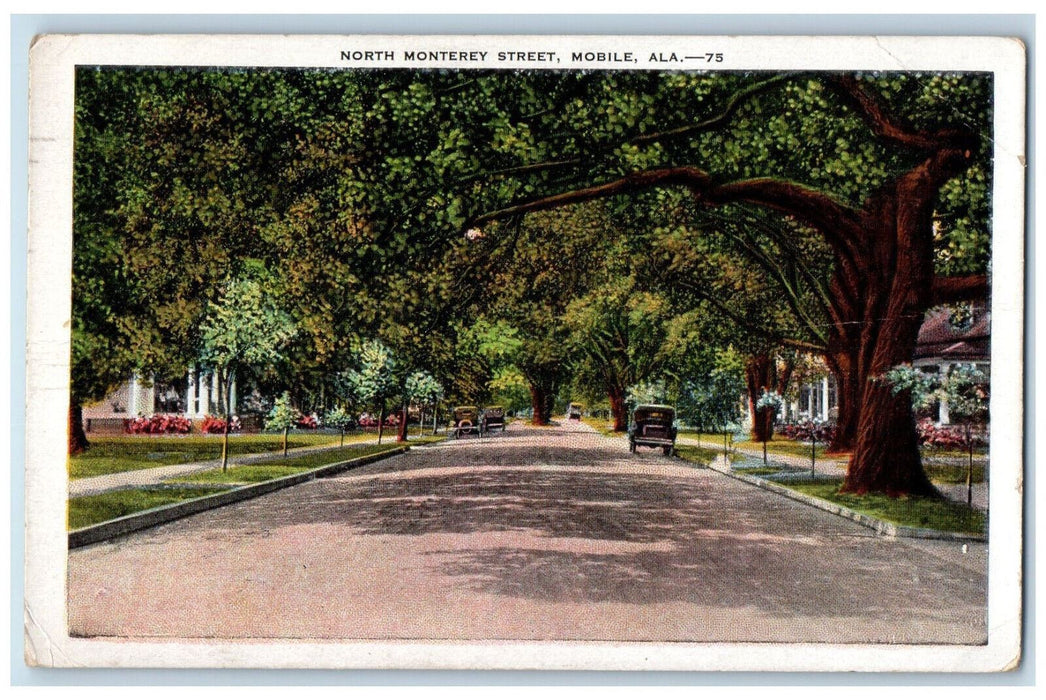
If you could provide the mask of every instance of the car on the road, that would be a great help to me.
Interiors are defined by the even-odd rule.
[[[478,407],[474,406],[462,406],[453,408],[451,420],[450,429],[453,433],[455,438],[459,438],[464,434],[480,434],[480,415]]]
[[[568,420],[581,420],[583,412],[583,405],[578,403],[569,403],[566,414]]]
[[[677,433],[677,429],[675,425],[675,410],[672,406],[651,404],[641,404],[634,408],[628,430],[629,448],[632,453],[636,452],[637,446],[658,447],[662,448],[664,455],[669,456],[673,454]]]
[[[504,407],[498,406],[491,406],[483,409],[480,419],[480,430],[481,434],[485,434],[494,430],[499,430],[504,433],[506,427]]]

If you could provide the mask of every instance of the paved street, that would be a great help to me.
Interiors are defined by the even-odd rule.
[[[577,423],[544,429],[515,424],[503,435],[450,441],[370,465],[336,478],[322,479],[154,528],[120,540],[74,550],[69,558],[69,621],[72,634],[89,636],[356,639],[530,639],[819,642],[978,643],[985,641],[986,546],[883,538],[851,522],[648,449],[631,456],[623,440],[604,437]]]

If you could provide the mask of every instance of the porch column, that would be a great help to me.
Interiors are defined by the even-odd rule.
[[[129,387],[129,393],[127,411],[131,417],[137,417],[138,413],[138,395],[139,391],[138,376],[136,372],[132,372]]]
[[[229,391],[230,395],[230,409],[232,414],[234,415],[238,414],[237,387],[235,374],[233,374],[231,379]]]
[[[197,387],[197,377],[195,365],[190,365],[187,377],[187,394],[185,414],[190,418],[195,417],[196,413]]]
[[[950,416],[948,403],[946,398],[942,396],[939,403],[938,424],[950,424]],[[945,379],[950,368],[950,363],[942,363],[938,366],[939,376],[943,379]]]
[[[826,422],[829,418],[829,380],[826,375],[821,382],[820,388],[821,398],[820,407],[821,419]]]

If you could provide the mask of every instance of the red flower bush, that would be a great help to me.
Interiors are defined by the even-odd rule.
[[[298,418],[297,427],[303,429],[317,429],[318,425],[317,419],[313,416],[309,415],[302,415]]]
[[[778,432],[785,437],[796,441],[807,442],[815,441],[819,443],[828,443],[834,438],[836,427],[834,424],[809,421],[802,423],[786,424],[778,428]]]
[[[208,414],[203,420],[200,426],[201,433],[210,434],[222,434],[225,432],[226,422],[225,420]]]
[[[976,433],[970,434],[970,444],[967,440],[965,428],[953,426],[938,426],[930,419],[923,419],[917,423],[916,428],[920,444],[929,447],[945,450],[963,449],[969,447],[971,442],[974,446],[982,446],[987,443],[982,436]]]
[[[165,414],[156,414],[150,417],[141,417],[125,421],[125,428],[127,432],[134,434],[167,434],[171,433],[182,434],[187,434],[191,432],[192,424],[190,420],[182,416]]]

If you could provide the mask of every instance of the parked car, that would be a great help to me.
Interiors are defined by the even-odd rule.
[[[581,420],[583,411],[583,405],[578,403],[570,403],[568,406],[566,415],[568,420]]]
[[[674,424],[675,418],[675,409],[669,406],[661,405],[637,405],[633,412],[628,431],[629,444],[630,452],[636,452],[636,446],[658,447],[662,448],[664,455],[669,456],[673,454],[677,433],[677,429]]]
[[[481,434],[485,434],[493,430],[499,430],[504,433],[506,427],[505,416],[505,412],[503,408],[499,406],[484,407],[480,420],[480,428]]]
[[[454,433],[454,437],[458,438],[465,434],[480,434],[480,419],[478,407],[474,406],[455,407],[452,412],[450,430]]]

